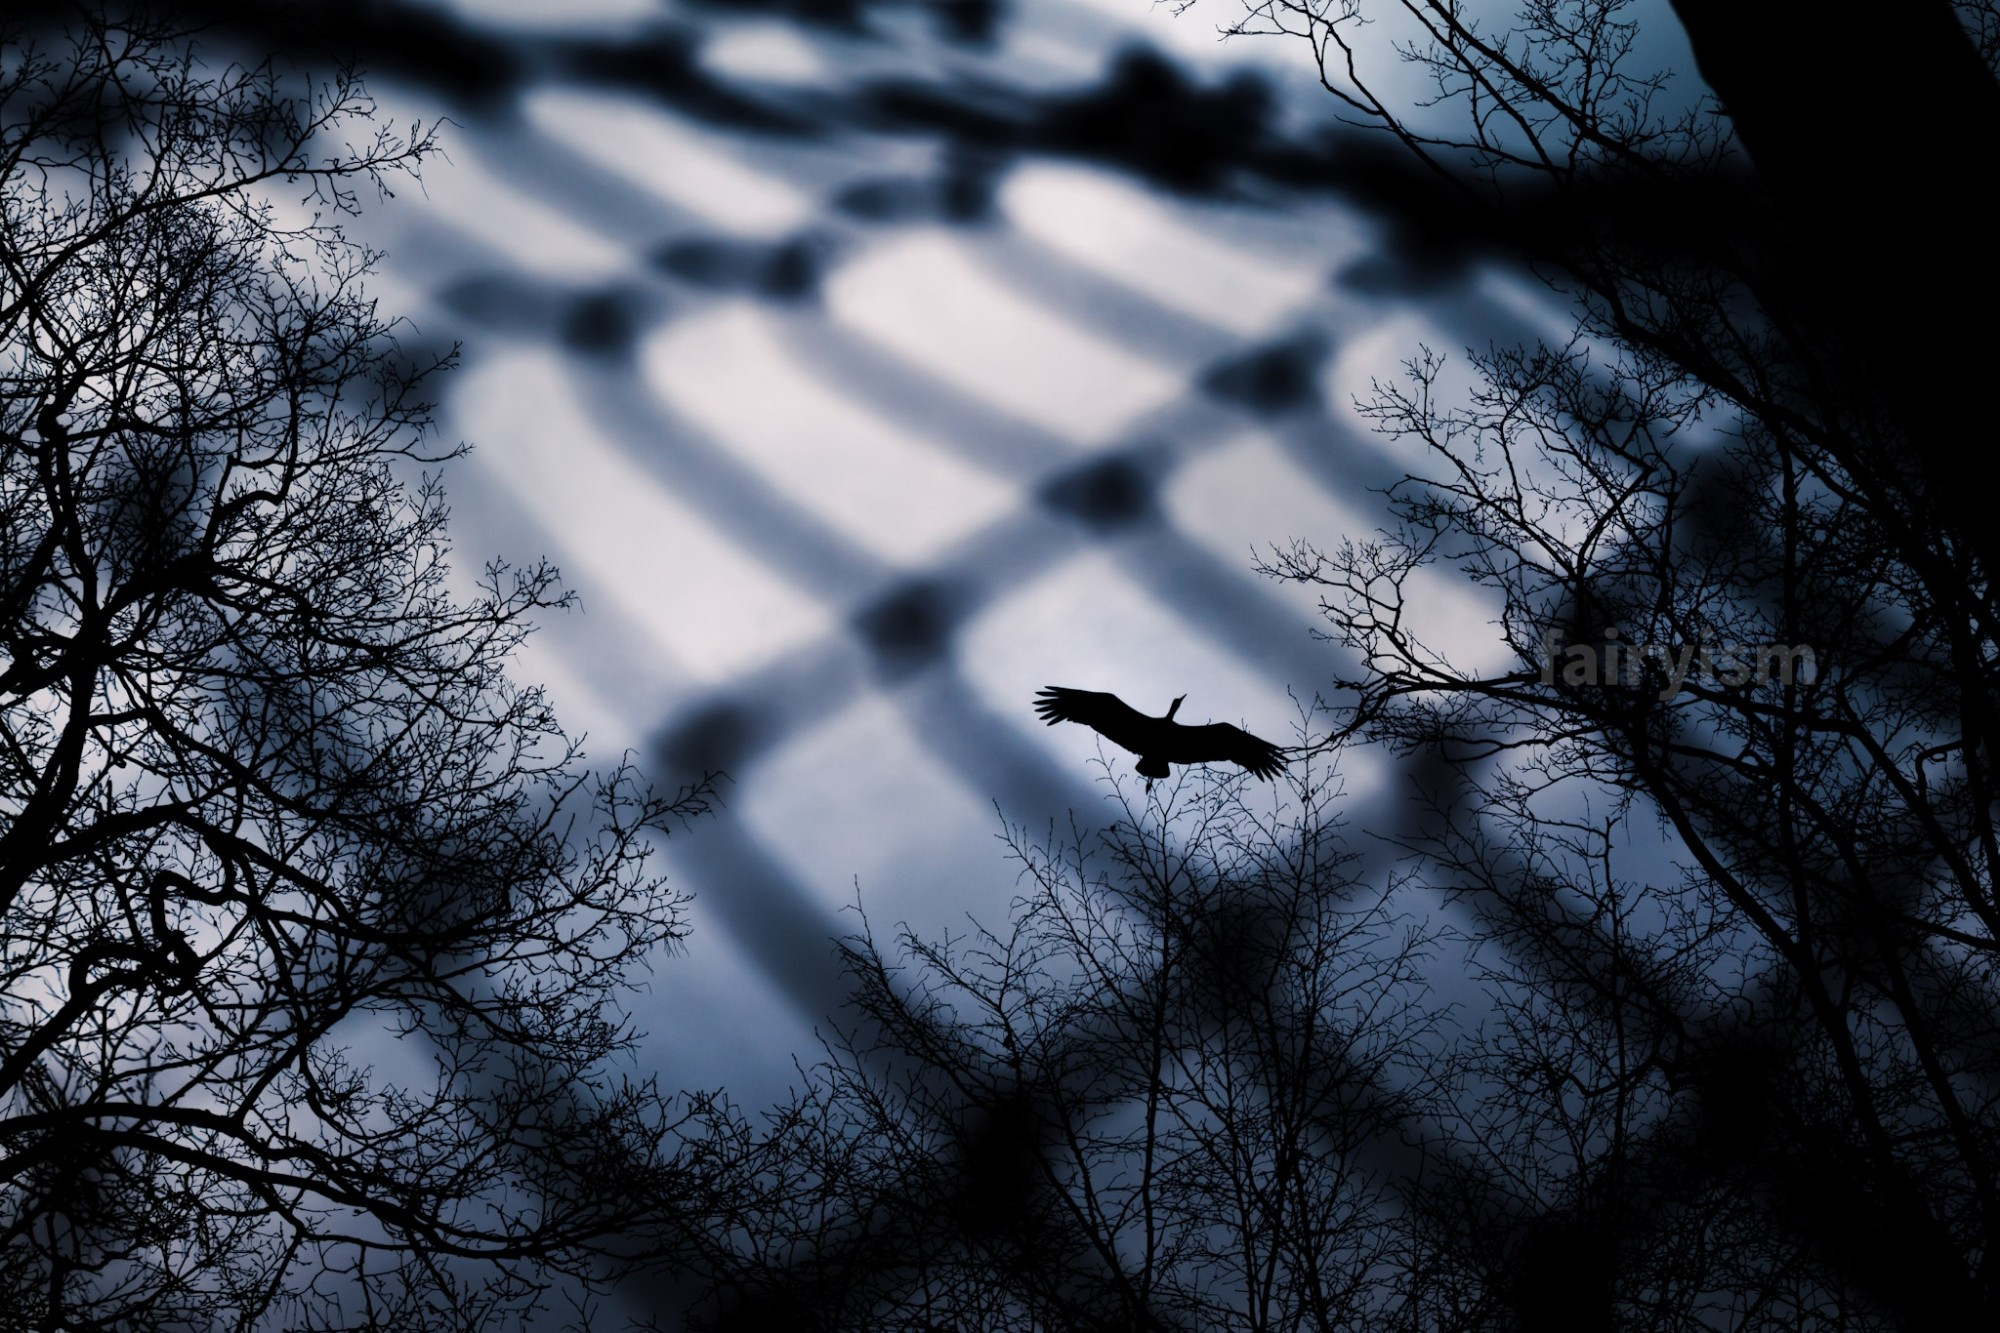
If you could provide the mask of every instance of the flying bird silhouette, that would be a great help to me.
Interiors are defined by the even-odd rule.
[[[1230,724],[1216,722],[1204,725],[1177,724],[1173,719],[1186,695],[1178,696],[1162,718],[1141,714],[1113,694],[1052,686],[1038,692],[1034,708],[1048,725],[1069,721],[1086,725],[1117,745],[1141,756],[1135,770],[1149,780],[1168,777],[1171,763],[1189,764],[1228,761],[1239,765],[1261,780],[1271,778],[1284,767],[1283,749]]]

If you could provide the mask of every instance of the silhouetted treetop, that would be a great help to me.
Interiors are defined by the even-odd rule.
[[[373,257],[342,234],[341,219],[435,150],[431,129],[391,130],[351,77],[292,90],[268,67],[207,65],[183,33],[142,17],[78,18],[61,41],[7,32],[0,83],[0,884],[0,1302],[27,1326],[473,1326],[530,1302],[551,1273],[585,1273],[634,1208],[632,1190],[667,1189],[658,1099],[605,1066],[630,1035],[615,1006],[626,967],[681,930],[677,899],[646,869],[647,833],[700,806],[650,795],[624,770],[593,779],[539,691],[511,683],[505,665],[538,614],[567,602],[546,565],[453,580],[438,480],[416,470],[456,452],[427,445],[426,364],[412,364],[361,283]]]

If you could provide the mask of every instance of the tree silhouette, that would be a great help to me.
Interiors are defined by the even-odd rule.
[[[1437,100],[1419,111],[1381,95],[1360,6],[1264,5],[1254,19],[1312,35],[1327,82],[1357,118],[1390,131],[1514,242],[1579,313],[1569,342],[1470,354],[1462,381],[1428,349],[1363,409],[1428,459],[1397,492],[1402,529],[1385,543],[1280,553],[1273,571],[1328,588],[1334,634],[1364,662],[1340,736],[1375,738],[1432,764],[1436,819],[1407,840],[1436,879],[1476,912],[1490,949],[1500,1023],[1478,1058],[1494,1109],[1447,1130],[1458,1164],[1428,1201],[1438,1249],[1530,1327],[1564,1304],[1573,1327],[1704,1323],[1940,1327],[1988,1318],[2000,1300],[1996,1031],[1992,530],[1958,468],[1984,406],[1936,379],[1937,351],[1908,321],[1918,301],[1985,311],[1990,272],[1939,254],[1936,236],[1973,223],[1967,172],[2000,152],[1995,75],[1942,3],[1881,16],[1880,42],[1855,48],[1843,5],[1825,27],[1777,22],[1773,6],[1675,5],[1721,106],[1643,62],[1643,36],[1610,0],[1524,7],[1510,28],[1476,24],[1459,5],[1410,2],[1411,57],[1434,77]],[[1487,588],[1518,669],[1473,673],[1412,636],[1400,614],[1416,570],[1443,560]],[[1910,99],[1837,146],[1825,126],[1857,62]],[[1869,183],[1902,146],[1911,195],[1887,201]],[[1963,350],[1978,359],[1992,335],[1979,313]],[[1502,1240],[1488,1260],[1455,1239],[1474,1232]]]
[[[615,1007],[626,966],[680,930],[677,899],[645,871],[646,832],[700,809],[699,792],[661,800],[621,770],[593,780],[537,690],[512,686],[503,668],[537,612],[566,603],[552,569],[490,566],[466,593],[449,586],[442,495],[426,466],[424,376],[360,285],[373,257],[339,230],[360,200],[434,151],[431,130],[389,131],[352,76],[293,93],[270,67],[208,67],[169,25],[78,16],[62,40],[0,32],[0,901],[0,1327],[472,1327],[533,1302],[554,1274],[590,1275],[646,1194],[672,1188],[660,1100],[606,1066],[630,1036]]]
[[[1435,1035],[1419,967],[1433,942],[1404,919],[1392,894],[1355,881],[1333,809],[1338,784],[1314,768],[1285,775],[1298,802],[1284,818],[1245,802],[1245,779],[1203,772],[1164,783],[1102,833],[1032,841],[1018,828],[1007,836],[1025,883],[1008,928],[927,942],[904,930],[889,948],[865,926],[842,947],[855,987],[855,1007],[791,1103],[760,1127],[717,1104],[707,1106],[695,1157],[733,1170],[735,1210],[698,1244],[718,1298],[702,1312],[716,1327],[917,1328],[1041,1329],[1380,1328],[1393,1316],[1407,1245],[1393,1224],[1395,1164],[1382,1154],[1433,1083],[1423,1061]]]
[[[900,945],[904,972],[866,936],[850,951],[863,1015],[767,1135],[722,1114],[703,1144],[744,1172],[735,1243],[711,1248],[722,1324],[782,1308],[830,1327],[1937,1328],[1987,1324],[2000,1303],[2000,1010],[1993,535],[1957,450],[1984,433],[1985,404],[1943,371],[1959,345],[1921,336],[1931,307],[1959,311],[1965,355],[1983,365],[1994,275],[1945,242],[1979,233],[1978,185],[1997,152],[1991,5],[1838,12],[1810,33],[1771,6],[1675,5],[1715,96],[1660,64],[1619,0],[1529,5],[1498,23],[1449,0],[1271,2],[1242,26],[1309,37],[1349,118],[1389,134],[1445,187],[1457,229],[1525,257],[1577,314],[1571,337],[1447,358],[1416,348],[1403,379],[1376,384],[1362,411],[1415,458],[1382,540],[1274,550],[1267,572],[1318,585],[1346,669],[1326,749],[1387,745],[1422,802],[1392,839],[1402,899],[1369,899],[1312,829],[1232,823],[1208,803],[1127,813],[1108,844],[1122,878],[1041,857],[1011,933]],[[1419,988],[1413,956],[1379,935],[1317,935],[1297,904],[1428,901],[1460,923],[1480,1001],[1449,1014]],[[1414,634],[1413,601],[1441,565],[1483,588],[1512,661],[1484,671]],[[1855,139],[1826,129],[1880,54],[1886,99]],[[1397,51],[1434,82],[1421,106],[1390,94]],[[1909,164],[1912,194],[1850,195]],[[1310,810],[1333,799],[1309,781],[1294,794]],[[1357,1023],[1342,996],[1381,1005]]]

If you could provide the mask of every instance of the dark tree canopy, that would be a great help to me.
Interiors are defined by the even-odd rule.
[[[1006,835],[1024,886],[1009,926],[926,941],[906,929],[885,943],[865,926],[843,946],[856,1004],[791,1102],[757,1124],[720,1106],[706,1108],[699,1154],[730,1163],[738,1182],[726,1224],[684,1241],[677,1254],[701,1256],[717,1291],[701,1312],[717,1328],[1067,1330],[1376,1329],[1397,1327],[1411,1237],[1394,1224],[1397,1180],[1380,1145],[1394,1141],[1407,1110],[1432,1092],[1436,1018],[1422,976],[1436,939],[1406,918],[1391,893],[1358,882],[1337,812],[1338,785],[1326,770],[1301,766],[1281,775],[1297,802],[1283,818],[1254,808],[1245,777],[1198,769],[1132,802],[1103,834]]]
[[[652,797],[625,770],[592,779],[538,690],[512,685],[505,664],[537,613],[566,603],[552,569],[499,567],[454,584],[437,481],[417,470],[453,451],[427,451],[423,379],[361,285],[373,257],[341,234],[341,218],[434,150],[430,129],[390,130],[352,77],[293,90],[271,67],[210,66],[173,30],[135,18],[76,22],[62,39],[0,31],[0,993],[0,1327],[472,1326],[532,1300],[551,1274],[589,1273],[637,1207],[671,1188],[659,1099],[607,1070],[631,1034],[616,1005],[627,967],[681,930],[677,899],[645,867],[647,833],[700,804]]]
[[[1991,1036],[2000,1018],[1992,528],[1962,468],[1989,410],[1947,367],[1990,360],[1992,270],[1979,245],[1979,181],[2000,155],[1990,4],[1881,7],[1676,4],[1701,72],[1652,68],[1630,6],[1610,0],[1525,5],[1512,15],[1412,0],[1402,5],[1264,5],[1256,17],[1313,37],[1326,81],[1356,119],[1389,131],[1495,220],[1578,314],[1570,341],[1467,353],[1468,377],[1427,349],[1361,406],[1378,427],[1415,448],[1394,541],[1280,556],[1277,571],[1327,587],[1333,628],[1358,663],[1341,737],[1385,742],[1427,765],[1438,818],[1408,840],[1426,874],[1477,915],[1504,1021],[1482,1059],[1505,1096],[1444,1134],[1459,1165],[1439,1175],[1429,1210],[1453,1267],[1532,1327],[1562,1294],[1574,1326],[1733,1324],[1929,1328],[1990,1320],[2000,1305],[2000,1068]],[[1486,589],[1521,668],[1485,675],[1459,670],[1400,623],[1409,573],[1430,561],[1454,564]],[[1380,92],[1389,55],[1358,20],[1396,10],[1421,27],[1409,51],[1434,81],[1435,100],[1419,109]],[[1534,226],[1511,201],[1538,196]]]

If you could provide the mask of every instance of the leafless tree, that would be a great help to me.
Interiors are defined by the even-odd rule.
[[[361,286],[373,257],[341,233],[342,218],[434,151],[433,130],[385,128],[353,76],[296,91],[270,67],[206,66],[183,35],[139,16],[76,20],[63,41],[0,31],[0,993],[0,1328],[472,1327],[531,1303],[553,1274],[594,1274],[627,1220],[673,1187],[660,1099],[607,1064],[631,1037],[617,1004],[628,966],[681,929],[677,898],[646,870],[647,832],[699,808],[699,792],[662,800],[622,770],[593,779],[538,691],[512,685],[503,670],[535,614],[566,603],[552,569],[492,567],[457,591],[448,578],[444,499],[428,465],[423,377]]]
[[[1482,8],[1449,0],[1326,4],[1257,4],[1244,28],[1304,34],[1351,117],[1394,135],[1515,246],[1576,310],[1575,336],[1546,345],[1467,352],[1464,375],[1427,348],[1361,407],[1422,459],[1397,494],[1401,527],[1385,541],[1277,553],[1273,571],[1323,586],[1333,633],[1359,663],[1338,740],[1374,739],[1457,774],[1433,787],[1437,818],[1406,840],[1432,880],[1478,914],[1496,1009],[1487,1038],[1465,1049],[1474,1097],[1436,1131],[1441,1162],[1419,1206],[1461,1305],[1527,1326],[1944,1328],[2000,1309],[2000,897],[1996,897],[1995,533],[1960,453],[1991,412],[1947,367],[1990,359],[1993,269],[1975,254],[1976,190],[2000,154],[1989,6],[1961,7],[1985,58],[1943,3],[1794,14],[1765,5],[1674,4],[1710,90],[1658,65],[1621,0]],[[1408,628],[1423,569],[1453,565],[1485,590],[1515,665],[1471,672]],[[1383,34],[1432,81],[1429,102],[1398,101]],[[1939,310],[1965,314],[1966,339],[1923,337]]]
[[[1008,928],[929,942],[904,931],[892,952],[864,928],[844,953],[856,985],[856,1011],[789,1106],[763,1126],[712,1107],[699,1154],[732,1167],[743,1208],[709,1239],[724,1323],[779,1317],[803,1328],[1162,1329],[1386,1328],[1409,1247],[1396,1225],[1395,1162],[1381,1153],[1432,1083],[1424,1061],[1436,1020],[1426,1007],[1421,968],[1433,943],[1402,917],[1393,894],[1355,882],[1333,811],[1337,787],[1319,767],[1286,776],[1298,801],[1286,816],[1251,808],[1241,779],[1194,775],[1163,785],[1098,837],[1008,838],[1025,880]]]
[[[1668,69],[1622,0],[1479,7],[1450,0],[1264,2],[1240,28],[1305,36],[1349,119],[1388,134],[1446,185],[1463,224],[1522,257],[1576,313],[1571,337],[1447,358],[1422,348],[1360,407],[1414,458],[1383,540],[1274,551],[1268,572],[1321,586],[1332,637],[1352,663],[1328,749],[1380,743],[1407,757],[1429,814],[1398,831],[1407,883],[1461,913],[1483,1005],[1453,1020],[1419,989],[1410,955],[1385,946],[1319,949],[1314,931],[1265,931],[1264,877],[1176,875],[1177,858],[1231,825],[1129,817],[1112,838],[1129,880],[1039,872],[1010,933],[902,945],[903,973],[866,936],[850,953],[866,1018],[767,1133],[722,1114],[704,1147],[740,1171],[746,1205],[714,1264],[745,1307],[846,1327],[1349,1326],[1416,1329],[1942,1328],[1989,1320],[2000,1305],[2000,925],[1993,529],[1954,452],[1985,433],[1990,407],[1945,373],[1948,360],[1991,361],[1994,268],[1976,262],[1977,187],[2000,152],[1990,5],[1840,6],[1806,20],[1778,5],[1675,4],[1699,68]],[[1477,671],[1412,632],[1424,578],[1454,568],[1483,589],[1512,663]],[[1394,1018],[1362,1054],[1292,1038],[1357,1032],[1339,998],[1367,994]],[[1280,864],[1312,835],[1229,836]],[[1312,901],[1368,902],[1345,874],[1320,874]],[[1963,340],[1924,340],[1929,307],[1955,312]],[[1429,80],[1432,96],[1398,100],[1397,59]],[[1303,1261],[1301,1235],[1327,1236],[1338,1252]]]

